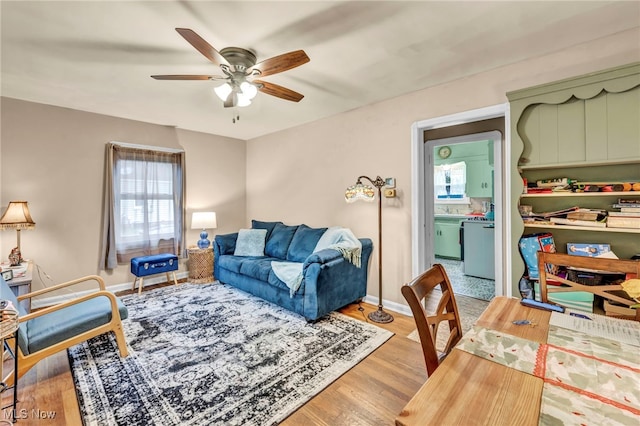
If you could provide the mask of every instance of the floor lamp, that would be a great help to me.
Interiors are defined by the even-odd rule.
[[[393,316],[383,310],[382,299],[382,195],[381,188],[385,186],[385,181],[378,175],[374,181],[366,176],[359,176],[355,185],[349,187],[345,192],[345,200],[350,203],[360,200],[371,202],[375,199],[375,191],[373,187],[362,184],[362,179],[366,179],[377,188],[378,196],[378,268],[379,290],[379,301],[377,311],[369,313],[368,318],[372,321],[378,323],[389,323],[394,320]]]

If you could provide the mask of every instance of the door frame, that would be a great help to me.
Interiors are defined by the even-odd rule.
[[[426,183],[428,178],[425,161],[424,131],[432,129],[457,125],[504,116],[505,122],[504,142],[501,147],[494,147],[494,154],[496,149],[500,150],[499,161],[494,155],[494,176],[499,178],[500,186],[496,185],[494,192],[496,206],[500,211],[496,211],[496,216],[502,219],[500,224],[496,223],[496,296],[501,295],[512,296],[512,286],[507,284],[511,275],[512,264],[510,243],[507,238],[511,227],[511,219],[510,214],[512,201],[509,196],[511,184],[510,180],[511,172],[510,157],[510,125],[509,104],[505,103],[435,118],[414,122],[411,127],[412,137],[411,155],[412,169],[412,189],[411,193],[412,207],[412,276],[417,276],[429,267],[427,260],[427,237],[433,241],[433,213],[428,213]]]

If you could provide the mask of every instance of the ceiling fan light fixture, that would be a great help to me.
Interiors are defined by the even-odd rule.
[[[241,107],[243,107],[251,105],[251,98],[250,98],[242,92],[240,90],[237,94],[237,102],[236,106]]]
[[[258,91],[257,87],[253,84],[246,81],[245,81],[241,83],[240,87],[242,95],[247,97],[251,101],[256,95]]]
[[[214,91],[219,98],[223,101],[226,101],[228,97],[231,93],[233,89],[229,83],[226,83],[214,88]]]

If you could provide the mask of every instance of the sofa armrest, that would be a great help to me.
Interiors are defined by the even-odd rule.
[[[325,249],[313,253],[308,256],[304,263],[303,269],[306,269],[310,264],[315,263],[321,264],[326,264],[337,259],[342,258],[342,255],[338,250],[330,249]]]
[[[230,233],[232,234],[216,235],[215,237],[213,246],[215,254],[219,256],[229,254],[233,254],[235,250],[236,241],[239,233]]]

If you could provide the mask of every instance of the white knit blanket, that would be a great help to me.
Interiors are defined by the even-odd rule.
[[[350,229],[339,227],[330,227],[322,235],[315,247],[313,253],[326,249],[333,249],[339,251],[346,260],[358,267],[361,267],[361,258],[362,246],[360,241],[355,236]],[[299,262],[288,262],[272,261],[271,266],[276,276],[288,286],[290,290],[290,296],[293,297],[300,287],[303,277],[303,263]]]

